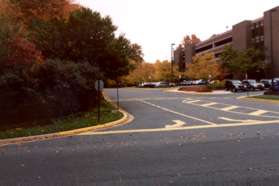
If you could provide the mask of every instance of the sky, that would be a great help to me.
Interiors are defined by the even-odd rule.
[[[196,34],[202,40],[207,39],[214,34],[221,33],[229,29],[235,24],[245,20],[252,20],[263,16],[263,12],[279,5],[279,0],[75,0],[75,2],[99,12],[104,16],[110,16],[118,29],[117,33],[125,34],[125,36],[133,42],[141,45],[143,50],[145,62],[152,62],[158,60],[163,60],[170,59],[171,53],[171,43],[179,45],[185,35]]]

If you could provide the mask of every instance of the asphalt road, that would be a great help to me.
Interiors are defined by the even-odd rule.
[[[240,99],[241,94],[206,96],[199,96],[177,93],[169,93],[159,89],[144,89],[131,88],[127,89],[120,89],[120,106],[135,116],[135,120],[128,125],[101,132],[91,132],[72,137],[41,142],[37,142],[21,145],[13,145],[0,148],[0,185],[49,185],[152,185],[207,185],[211,186],[220,185],[228,186],[241,185],[279,185],[279,105]],[[113,88],[105,91],[112,99],[116,100],[116,92]]]

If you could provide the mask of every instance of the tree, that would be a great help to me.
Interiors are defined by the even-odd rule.
[[[264,55],[262,51],[258,49],[252,48],[243,51],[239,51],[234,49],[230,46],[227,46],[221,56],[221,59],[223,63],[224,68],[225,68],[231,73],[235,76],[238,76],[243,77],[242,78],[250,73],[259,71],[263,71],[266,67],[264,63]]]
[[[194,34],[190,35],[192,36],[186,35],[183,39],[182,44],[183,46],[188,45],[193,45],[199,43],[201,40]]]
[[[154,63],[141,63],[138,65],[136,67],[133,71],[131,71],[129,75],[124,77],[123,80],[126,84],[131,85],[136,85],[141,82],[160,81],[169,81],[172,77],[171,68],[171,64],[169,61],[165,60],[166,61],[160,61],[158,60]],[[177,68],[175,66],[173,73],[175,79],[177,80],[184,74],[179,73]]]
[[[137,85],[142,82],[148,82],[157,80],[155,78],[155,76],[156,70],[154,66],[154,64],[148,63],[140,63],[133,71],[132,70],[128,76],[123,77],[123,81],[128,85]]]
[[[194,79],[203,79],[207,80],[210,79],[221,79],[223,74],[222,71],[221,65],[217,62],[214,56],[214,54],[210,53],[207,54],[195,57],[193,63],[191,64],[189,64],[186,74],[189,78]]]
[[[173,73],[175,74],[172,74],[171,69],[171,62],[167,61],[168,60],[162,61],[157,60],[155,64],[154,65],[156,72],[155,74],[156,80],[161,81],[168,81],[172,79],[172,75],[176,76],[175,75],[176,69],[174,69]]]
[[[79,63],[88,62],[92,65],[98,67],[105,77],[114,79],[123,75],[127,75],[129,71],[132,67],[130,61],[142,61],[142,54],[141,47],[136,44],[132,44],[123,34],[118,37],[115,36],[116,26],[114,26],[110,17],[103,17],[98,13],[86,8],[82,8],[73,12],[72,12],[68,19],[54,19],[49,21],[41,22],[34,30],[35,37],[34,41],[40,49],[44,55],[54,59],[57,58],[77,62]]]
[[[19,21],[23,23],[27,26],[30,26],[39,20],[48,20],[56,18],[64,18],[68,15],[71,10],[74,10],[79,7],[77,5],[73,5],[69,0],[27,0],[29,1],[23,0],[5,0],[10,2],[9,6],[14,10],[12,14],[13,17],[15,17],[16,21]]]
[[[24,64],[31,63],[42,62],[42,57],[40,52],[32,42],[27,39],[21,31],[21,29],[20,25],[12,23],[7,17],[1,16],[0,17],[0,49],[1,47],[0,56],[0,64],[4,65],[5,64]]]
[[[112,22],[111,17],[102,17],[100,13],[73,4],[67,0],[0,0],[0,89],[2,90],[0,96],[0,110],[9,111],[0,113],[0,123],[6,123],[1,120],[5,118],[10,122],[13,118],[19,122],[25,122],[34,119],[39,119],[46,120],[54,117],[63,116],[81,111],[86,111],[96,104],[97,95],[94,86],[95,81],[100,78],[107,79],[117,79],[121,76],[128,74],[131,69],[142,63],[143,57],[140,45],[130,42],[124,35],[116,36],[115,32],[117,28]],[[34,116],[34,110],[38,111],[38,115]]]

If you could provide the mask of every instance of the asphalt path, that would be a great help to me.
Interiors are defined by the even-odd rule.
[[[120,106],[136,117],[134,121],[127,125],[105,131],[95,132],[90,132],[68,138],[37,142],[21,145],[13,145],[0,148],[0,162],[1,168],[0,185],[119,185],[227,185],[279,185],[279,104],[266,103],[249,100],[237,99],[245,94],[214,95],[210,96],[194,95],[167,92],[163,89],[149,89],[127,88],[120,90]],[[108,89],[104,92],[116,102],[116,89]]]

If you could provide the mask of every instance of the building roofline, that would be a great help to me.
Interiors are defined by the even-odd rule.
[[[224,35],[232,33],[232,29],[229,30],[225,32],[214,35],[207,39],[196,44],[195,47],[199,47],[201,45],[206,44],[204,43],[208,42],[212,40],[215,40],[224,36]]]

